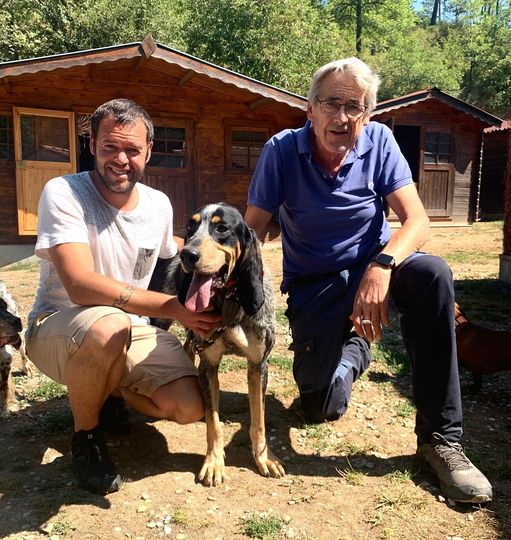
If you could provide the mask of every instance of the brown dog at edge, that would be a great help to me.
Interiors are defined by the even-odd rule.
[[[469,321],[460,306],[455,302],[455,325],[458,363],[473,374],[474,384],[474,390],[478,391],[482,386],[482,375],[511,369],[511,331],[501,331],[484,328]]]

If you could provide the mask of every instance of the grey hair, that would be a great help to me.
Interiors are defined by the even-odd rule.
[[[119,98],[107,102],[98,107],[91,117],[91,132],[94,140],[96,140],[100,124],[103,119],[111,116],[117,125],[128,125],[132,124],[138,119],[142,120],[147,130],[147,143],[149,144],[153,141],[154,135],[154,127],[150,116],[142,107],[133,101],[128,99]]]
[[[313,77],[310,89],[307,97],[311,104],[319,95],[324,80],[330,75],[336,73],[340,73],[345,74],[352,78],[359,88],[366,93],[365,95],[366,115],[370,113],[376,106],[377,94],[380,83],[380,78],[365,62],[355,57],[345,58],[347,59],[336,60],[324,65],[317,70]]]

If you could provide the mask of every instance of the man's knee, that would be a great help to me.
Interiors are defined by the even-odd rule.
[[[337,377],[332,384],[319,390],[300,392],[301,405],[306,418],[314,422],[322,422],[326,420],[336,420],[346,412],[350,397],[351,392],[347,392],[343,380]]]
[[[398,309],[401,304],[410,302],[414,304],[426,299],[431,300],[436,300],[441,298],[444,302],[451,302],[454,295],[452,272],[449,266],[442,258],[427,254],[413,257],[408,263],[406,260],[402,267],[398,267],[396,274],[391,283],[391,289],[393,297],[397,304]]]
[[[81,347],[91,348],[100,352],[106,357],[114,359],[118,357],[123,350],[127,348],[131,331],[131,321],[127,315],[121,313],[106,315],[95,322],[88,331],[82,343]]]
[[[155,391],[151,397],[152,400],[159,409],[161,417],[166,418],[180,424],[187,424],[201,420],[204,416],[204,406],[197,379],[196,377],[183,377],[166,384]]]

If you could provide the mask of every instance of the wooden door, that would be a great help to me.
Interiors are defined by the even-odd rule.
[[[455,174],[453,162],[454,152],[452,138],[448,131],[425,131],[424,140],[423,165],[418,186],[418,192],[429,217],[451,218],[452,212]]]
[[[43,187],[50,178],[76,172],[76,155],[74,125],[74,116],[72,112],[13,107],[13,119],[16,172],[17,205],[18,211],[18,230],[20,235],[37,235],[37,212],[39,200]]]
[[[144,183],[167,194],[173,206],[174,218],[174,233],[183,234],[189,217],[195,211],[196,175],[193,147],[193,121],[189,119],[169,119],[153,118],[155,133],[151,158],[145,173]]]

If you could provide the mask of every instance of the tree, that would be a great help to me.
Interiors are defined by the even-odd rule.
[[[192,54],[266,82],[299,93],[306,93],[312,74],[319,66],[348,52],[349,48],[338,27],[322,4],[306,0],[267,0],[263,2],[256,0],[182,0],[187,14],[186,27],[187,50]]]

